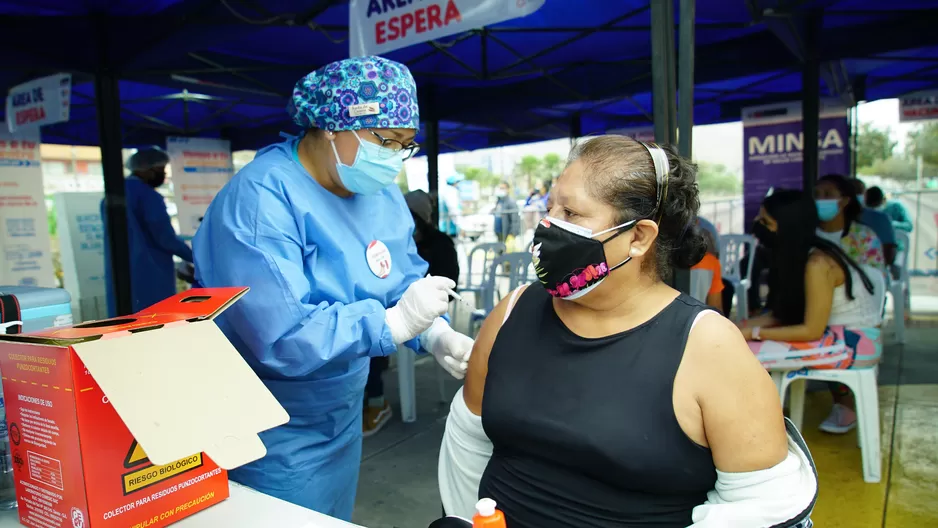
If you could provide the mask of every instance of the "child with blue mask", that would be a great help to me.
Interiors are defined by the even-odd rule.
[[[862,224],[860,220],[863,210],[862,205],[857,201],[855,184],[849,179],[839,174],[829,174],[818,180],[815,190],[815,202],[818,214],[819,224],[816,235],[840,246],[848,256],[858,263],[869,265],[881,270],[886,269],[882,242],[871,228]]]

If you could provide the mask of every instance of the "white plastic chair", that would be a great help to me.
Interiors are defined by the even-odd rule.
[[[878,388],[878,365],[873,366],[845,369],[818,370],[809,368],[803,368],[796,370],[774,370],[773,375],[779,389],[780,398],[784,403],[787,390],[791,389],[789,405],[791,421],[800,429],[802,425],[807,380],[814,380],[841,383],[847,386],[854,394],[858,424],[858,441],[861,451],[864,481],[868,483],[878,483],[881,479],[881,457]],[[885,302],[886,288],[885,278],[878,270],[864,265],[864,269],[874,285],[874,295],[880,306]],[[802,351],[807,354],[812,351]]]
[[[488,279],[487,273],[491,268],[491,263],[499,256],[506,252],[506,245],[500,242],[479,244],[472,248],[468,255],[464,283],[459,289],[460,294],[469,292],[473,293],[476,306],[479,306],[479,298],[485,294],[483,290]],[[480,274],[473,273],[473,262],[477,253],[481,253],[483,257],[482,270]]]
[[[532,254],[527,252],[516,252],[502,255],[493,261],[486,275],[486,281],[483,286],[481,295],[482,307],[471,314],[470,319],[470,332],[473,336],[476,332],[476,325],[481,323],[494,308],[496,304],[496,280],[498,268],[508,264],[509,292],[530,281],[532,262]]]
[[[748,318],[748,291],[752,283],[751,278],[755,258],[756,240],[752,235],[721,235],[719,241],[721,266],[724,279],[731,283],[734,287],[736,300],[736,320],[743,320]],[[749,256],[745,274],[740,273],[740,262],[747,253]],[[726,311],[732,307],[725,307]]]
[[[893,326],[897,342],[901,344],[905,344],[905,326],[906,310],[910,305],[910,287],[908,265],[908,259],[910,239],[908,233],[901,231],[896,231],[897,244],[905,249],[896,255],[894,267],[897,272],[897,277],[887,276],[888,289],[893,303]]]

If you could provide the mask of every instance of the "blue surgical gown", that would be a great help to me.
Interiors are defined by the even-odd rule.
[[[137,312],[176,294],[176,278],[173,254],[188,262],[194,261],[190,247],[178,237],[171,223],[163,196],[150,186],[135,176],[125,178],[125,195],[127,215],[132,301],[132,314]],[[117,317],[116,299],[113,285],[106,205],[102,199],[100,207],[105,239],[104,250],[107,304],[109,317]]]
[[[265,148],[222,189],[208,208],[193,242],[197,283],[205,287],[248,286],[251,290],[217,319],[218,325],[291,416],[290,423],[260,434],[268,450],[266,457],[229,473],[233,480],[288,501],[345,520],[351,519],[361,458],[363,394],[371,356],[386,356],[397,350],[385,321],[385,309],[396,304],[409,284],[426,275],[427,265],[417,254],[413,237],[413,221],[399,188],[392,185],[375,194],[340,198],[321,187],[295,159],[295,139]],[[371,241],[384,242],[391,254],[391,271],[382,279],[370,271],[365,250]]]

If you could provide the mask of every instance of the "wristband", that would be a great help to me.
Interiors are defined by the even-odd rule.
[[[751,331],[751,334],[752,340],[756,341],[760,341],[762,340],[760,335],[761,327],[753,327]]]

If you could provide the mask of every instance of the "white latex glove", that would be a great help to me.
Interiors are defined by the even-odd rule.
[[[468,367],[468,363],[474,343],[473,339],[452,329],[444,319],[440,318],[435,320],[433,324],[428,331],[421,335],[421,346],[431,353],[442,367],[456,379],[464,379]]]
[[[398,303],[393,307],[386,310],[386,323],[390,330],[395,344],[402,344],[416,337],[428,329],[437,318],[448,312],[449,304],[449,292],[455,288],[455,282],[445,277],[434,276],[420,279],[409,286]]]

